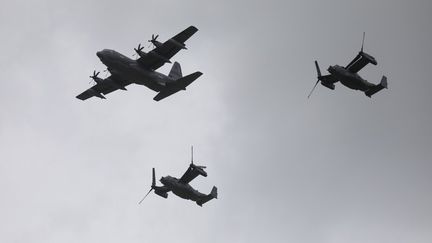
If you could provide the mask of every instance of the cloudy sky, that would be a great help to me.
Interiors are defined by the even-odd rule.
[[[1,48],[0,71],[0,242],[23,243],[63,243],[220,242],[373,243],[432,242],[432,103],[430,69],[432,61],[432,2],[428,0],[343,1],[339,0],[289,1],[81,1],[47,0],[3,1],[0,13]],[[126,92],[120,91],[107,95],[108,100],[92,99],[82,102],[74,97],[90,86],[88,76],[95,70],[105,69],[94,53],[108,47],[130,56],[138,43],[145,43],[154,32],[165,40],[193,24],[200,30],[187,42],[189,49],[181,52],[171,60],[181,62],[184,74],[201,71],[205,74],[184,91],[160,102],[153,102],[154,91],[132,84]],[[345,65],[359,52],[363,30],[366,32],[365,51],[377,57],[378,66],[369,65],[359,73],[370,82],[377,83],[384,74],[388,77],[389,89],[376,94],[372,99],[338,84],[334,92],[319,85],[311,99],[305,98],[317,79],[313,60],[318,59],[322,70],[333,64]],[[190,184],[207,194],[214,184],[219,187],[219,198],[201,207],[171,195],[167,200],[152,194],[140,205],[136,204],[151,186],[151,167],[156,167],[157,178],[163,175],[181,176],[190,161],[190,145],[195,145],[195,162],[208,166],[208,178],[199,177]],[[167,65],[159,70],[166,74],[172,65]]]

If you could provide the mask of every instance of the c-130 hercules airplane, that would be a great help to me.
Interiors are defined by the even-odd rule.
[[[126,90],[126,86],[132,83],[143,85],[159,93],[154,98],[155,101],[159,101],[181,90],[185,90],[187,86],[201,76],[202,72],[196,72],[183,77],[180,64],[175,61],[168,76],[155,71],[166,63],[171,63],[170,58],[172,57],[182,49],[186,49],[184,42],[189,39],[192,35],[198,31],[197,27],[191,26],[172,38],[163,43],[157,41],[158,35],[152,35],[152,39],[148,41],[156,47],[148,53],[142,51],[144,47],[140,44],[134,49],[139,58],[136,60],[131,59],[113,50],[105,49],[96,53],[98,57],[107,68],[111,75],[104,79],[98,77],[99,72],[94,71],[93,76],[89,76],[97,83],[76,97],[77,99],[85,100],[94,96],[105,99],[105,95],[119,89]]]
[[[377,65],[377,62],[374,57],[362,51],[364,43],[365,33],[363,33],[363,39],[361,49],[357,56],[345,67],[337,65],[331,66],[327,69],[330,74],[328,75],[321,75],[317,60],[315,63],[318,75],[318,79],[308,96],[309,98],[317,85],[321,80],[321,84],[326,87],[333,90],[335,89],[335,83],[339,81],[348,88],[356,90],[360,90],[364,92],[366,96],[370,97],[374,94],[378,92],[387,87],[387,77],[383,76],[380,83],[375,85],[369,82],[358,75],[357,72],[370,63]]]
[[[195,165],[193,162],[193,146],[192,148],[192,154],[190,166],[180,179],[170,176],[161,177],[160,181],[164,186],[156,186],[155,172],[155,168],[152,169],[152,183],[151,188],[148,192],[142,199],[139,204],[147,197],[152,190],[158,195],[164,198],[168,198],[168,192],[172,191],[176,195],[184,199],[195,201],[197,205],[201,206],[205,203],[213,199],[217,199],[218,194],[217,189],[214,185],[211,191],[208,195],[202,193],[196,190],[191,186],[189,184],[190,182],[200,175],[207,177],[207,172],[204,172],[205,166]]]

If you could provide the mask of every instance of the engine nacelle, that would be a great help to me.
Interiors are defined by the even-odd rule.
[[[142,51],[137,51],[137,54],[141,57],[143,57],[147,55],[147,53]]]
[[[184,44],[181,43],[173,39],[170,39],[170,42],[174,44],[176,46],[182,49],[187,49]]]
[[[191,167],[195,170],[201,175],[205,177],[207,177],[207,172],[205,172],[203,168],[200,166],[194,165],[196,164],[191,164]]]
[[[149,53],[151,54],[157,58],[167,63],[171,63],[171,61],[167,58],[161,55],[154,51]]]
[[[322,81],[321,84],[326,87],[333,90],[335,89],[335,85],[333,83],[329,83]]]
[[[164,198],[167,198],[168,197],[168,193],[167,192],[155,190],[155,193],[160,196]]]

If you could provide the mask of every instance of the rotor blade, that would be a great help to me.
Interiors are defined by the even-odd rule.
[[[193,164],[193,146],[191,146],[191,164]]]
[[[361,52],[363,52],[364,41],[365,37],[365,32],[363,32],[363,36],[362,43]]]
[[[313,88],[310,92],[308,96],[308,100],[309,99],[313,92],[320,80],[317,80],[317,81],[313,87]]]
[[[321,72],[317,61],[315,59],[315,64],[318,76],[319,77],[321,77]]]
[[[152,173],[152,188],[155,187],[156,183],[155,174],[155,168],[153,168]]]
[[[148,196],[153,189],[152,187],[147,194],[139,201],[139,204],[141,204],[144,199]]]

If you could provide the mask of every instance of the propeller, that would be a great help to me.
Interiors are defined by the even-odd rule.
[[[316,60],[315,63],[317,71],[318,76],[317,79],[318,77],[317,81],[310,92],[308,96],[308,100],[309,99],[316,87],[320,80],[319,78],[321,77],[321,73],[319,68],[318,63]]]
[[[144,199],[150,194],[150,192],[156,188],[155,172],[155,168],[153,168],[152,173],[152,183],[151,188],[147,193],[139,202],[140,205]]]
[[[97,83],[97,81],[96,81],[99,77],[97,76],[101,73],[100,72],[96,72],[96,71],[95,69],[92,76],[89,76],[93,81]],[[88,82],[91,83],[91,82],[92,81]]]
[[[140,42],[137,48],[134,48],[135,53],[136,52],[133,56],[136,56],[137,54],[140,55],[140,54],[144,48],[145,47],[140,45],[142,44]]]
[[[157,39],[159,36],[160,35],[157,35],[155,36],[153,33],[152,36],[151,40],[148,40],[148,42],[149,42],[155,46],[156,48],[157,46],[156,47]]]
[[[92,76],[89,76],[90,78],[95,79],[97,78],[100,72],[96,72],[96,71],[95,69]]]

